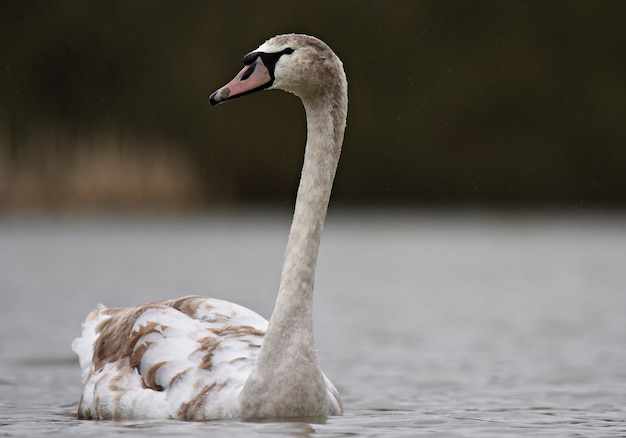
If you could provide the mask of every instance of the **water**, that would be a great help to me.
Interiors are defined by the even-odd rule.
[[[322,367],[343,395],[347,411],[343,417],[287,422],[214,421],[199,423],[168,421],[100,422],[77,420],[74,415],[80,391],[79,367],[69,345],[80,330],[80,321],[100,300],[111,307],[200,293],[241,303],[269,317],[277,287],[290,213],[250,212],[192,217],[0,218],[0,435],[5,436],[206,436],[246,437],[254,434],[288,436],[521,436],[626,436],[626,217],[622,215],[533,215],[521,217],[483,213],[463,214],[406,213],[388,214],[332,212],[324,233],[316,283],[316,336]]]

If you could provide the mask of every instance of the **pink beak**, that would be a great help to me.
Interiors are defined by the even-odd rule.
[[[209,101],[212,106],[228,100],[243,96],[250,93],[267,88],[272,84],[273,79],[269,71],[262,61],[260,55],[249,65],[245,67],[227,84],[210,95]]]

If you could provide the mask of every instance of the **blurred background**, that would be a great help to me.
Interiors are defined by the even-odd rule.
[[[348,414],[315,428],[328,435],[393,436],[444,431],[455,436],[518,435],[523,431],[562,436],[624,436],[626,396],[626,30],[626,0],[316,0],[312,1],[114,0],[0,0],[0,333],[0,407],[2,435],[27,436],[119,436],[119,432],[152,438],[157,435],[205,436],[208,427],[225,436],[250,436],[253,427],[294,436],[290,425],[220,422],[181,431],[182,424],[161,422],[122,429],[115,423],[77,422],[74,415],[80,394],[79,369],[69,343],[80,331],[80,322],[99,301],[113,308],[197,293],[239,303],[269,317],[273,307],[306,138],[304,111],[298,99],[282,91],[262,92],[212,108],[207,96],[226,83],[241,69],[243,56],[275,34],[293,32],[311,33],[327,42],[343,60],[349,83],[348,125],[316,276],[316,335],[321,363],[344,397]]]
[[[230,80],[241,68],[243,55],[277,33],[295,32],[314,34],[328,43],[343,60],[349,81],[350,105],[344,152],[333,195],[337,205],[484,206],[503,208],[522,205],[565,208],[622,207],[626,206],[626,2],[620,1],[337,1],[294,2],[140,1],[136,0],[60,1],[2,2],[0,13],[0,210],[163,209],[212,208],[249,204],[292,204],[300,171],[305,133],[304,114],[299,100],[283,92],[264,93],[214,108],[208,106],[207,95]]]

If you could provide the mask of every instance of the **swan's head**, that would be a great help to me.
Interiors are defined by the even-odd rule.
[[[302,98],[333,93],[334,87],[341,86],[345,87],[346,82],[341,61],[325,43],[315,37],[299,34],[287,34],[273,37],[264,43],[255,50],[245,55],[244,60],[245,67],[227,84],[213,93],[209,98],[209,102],[213,105],[265,89],[281,89],[297,95]]]

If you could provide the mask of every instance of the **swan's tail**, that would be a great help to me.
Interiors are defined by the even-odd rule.
[[[85,383],[92,371],[92,365],[94,345],[99,335],[98,328],[102,321],[111,317],[102,312],[108,308],[102,304],[99,304],[96,309],[89,313],[82,325],[82,335],[74,339],[71,346],[73,351],[78,355],[80,365],[82,372],[82,382]]]

